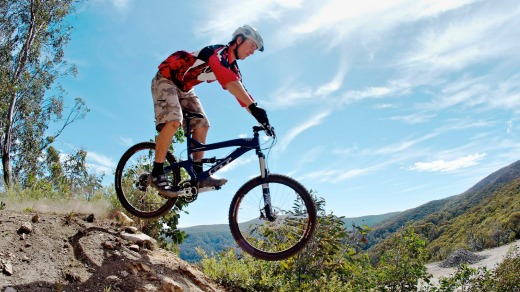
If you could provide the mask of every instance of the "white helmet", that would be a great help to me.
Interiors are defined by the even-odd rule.
[[[256,29],[248,25],[244,25],[236,29],[232,36],[234,40],[237,36],[242,35],[247,38],[252,40],[256,45],[258,50],[260,51],[264,51],[263,40],[259,33],[258,33]]]

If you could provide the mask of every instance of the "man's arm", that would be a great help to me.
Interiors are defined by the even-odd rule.
[[[249,107],[254,101],[251,97],[247,92],[240,81],[232,81],[227,83],[225,87],[231,94],[235,96],[235,97],[240,103],[244,105],[246,109],[250,112]]]

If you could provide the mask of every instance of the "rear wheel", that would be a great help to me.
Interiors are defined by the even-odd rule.
[[[269,189],[272,214],[275,218],[268,219],[266,204],[263,193],[263,185],[261,176],[254,178],[246,183],[238,190],[231,203],[229,214],[230,230],[237,244],[246,252],[257,258],[267,260],[282,260],[294,255],[306,245],[313,235],[317,221],[316,208],[311,195],[300,183],[293,179],[284,175],[270,174],[267,183]]]
[[[165,198],[160,195],[154,187],[148,185],[147,178],[152,171],[155,158],[155,143],[149,142],[143,142],[133,146],[126,151],[121,158],[117,166],[115,176],[115,187],[118,198],[125,209],[132,215],[143,218],[151,218],[160,216],[168,212],[173,207],[178,198]],[[179,183],[181,175],[179,169],[175,169],[174,171],[167,174],[168,179],[173,186]],[[176,162],[172,154],[168,151],[164,165],[166,167]]]

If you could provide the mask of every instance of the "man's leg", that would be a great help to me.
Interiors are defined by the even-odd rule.
[[[221,178],[215,178],[211,176],[198,183],[200,188],[207,187],[219,187],[223,185],[227,182],[227,179]],[[206,144],[206,139],[209,127],[200,127],[195,129],[194,128],[192,135],[193,139],[194,139],[200,143]],[[194,168],[195,173],[199,173],[203,171],[203,166],[201,161],[204,156],[204,152],[193,152]]]
[[[171,197],[176,195],[164,172],[164,163],[167,152],[172,142],[172,140],[180,125],[183,118],[179,98],[179,91],[172,81],[165,78],[158,72],[152,80],[152,97],[153,97],[156,128],[159,132],[156,142],[154,166],[152,172],[148,178],[149,184],[158,190],[160,194]]]
[[[166,122],[163,127],[159,133],[156,140],[155,155],[155,162],[160,163],[164,163],[165,158],[168,150],[172,142],[174,136],[180,126],[180,122],[178,121]]]
[[[194,129],[192,134],[192,138],[200,143],[205,144],[206,144],[207,132],[208,134],[209,127],[201,127]],[[204,151],[199,151],[201,152],[197,152],[193,153],[193,160],[197,162],[202,160],[204,156]]]

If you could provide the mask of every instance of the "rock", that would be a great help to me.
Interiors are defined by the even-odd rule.
[[[447,268],[456,267],[462,264],[473,264],[485,258],[484,256],[480,256],[473,253],[467,250],[463,249],[459,249],[454,252],[444,261],[439,264],[439,267],[443,268]]]
[[[123,225],[129,225],[134,223],[134,221],[129,217],[125,214],[119,211],[115,211],[115,218]]]
[[[120,280],[120,278],[115,275],[111,275],[106,278],[106,279],[111,282],[119,282]]]
[[[149,240],[144,240],[137,243],[141,246],[141,247],[152,251],[155,250],[156,246],[155,243]]]
[[[160,291],[177,292],[182,292],[183,290],[181,286],[176,282],[172,279],[168,277],[164,277],[161,279],[162,283],[162,290]]]
[[[130,227],[125,228],[125,232],[133,234],[137,234],[139,232],[138,228],[137,228],[133,226],[128,226]]]
[[[11,276],[14,274],[13,266],[12,265],[10,261],[7,261],[3,266],[3,271],[6,275]]]
[[[91,223],[94,222],[95,218],[94,214],[90,214],[86,219],[86,221]]]
[[[40,221],[40,216],[37,214],[33,216],[31,221],[34,223],[39,223]]]
[[[134,244],[132,245],[130,245],[129,248],[130,250],[135,251],[139,251],[139,249],[140,249],[138,245]]]
[[[156,240],[147,235],[142,233],[138,234],[132,234],[124,232],[122,232],[121,235],[122,238],[126,240],[138,243],[143,241],[147,240],[151,242],[155,245],[156,244]]]
[[[104,241],[102,245],[104,249],[106,249],[113,250],[115,247],[113,243],[109,241]]]
[[[28,234],[32,232],[33,228],[32,229],[32,224],[28,222],[24,222],[18,230],[18,233],[26,233]]]

